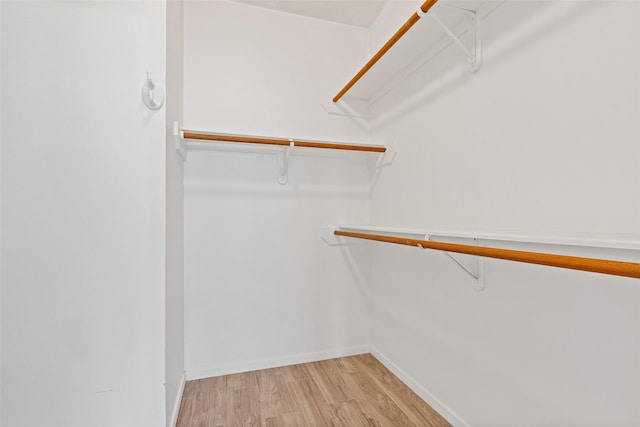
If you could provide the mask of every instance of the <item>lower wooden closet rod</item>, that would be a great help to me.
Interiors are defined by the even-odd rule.
[[[261,137],[237,135],[217,134],[188,131],[184,131],[183,137],[186,139],[196,140],[228,142],[236,143],[259,144],[289,146],[292,141],[296,147],[298,147],[358,151],[383,153],[387,150],[385,146],[369,145],[361,145],[342,143],[324,142],[290,139]]]
[[[414,239],[394,237],[365,233],[360,233],[335,230],[333,234],[340,236],[370,240],[419,247],[430,249],[501,259],[585,271],[635,278],[640,278],[640,264],[636,263],[588,258],[551,254],[474,246]]]

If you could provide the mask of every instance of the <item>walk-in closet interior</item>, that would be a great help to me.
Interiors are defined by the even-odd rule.
[[[0,6],[0,427],[400,426],[513,427],[640,426],[640,4],[633,0],[289,0],[1,1]]]

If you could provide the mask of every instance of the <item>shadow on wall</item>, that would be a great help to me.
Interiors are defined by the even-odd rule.
[[[376,100],[372,106],[372,114],[371,131],[373,132],[408,114],[419,106],[423,106],[436,102],[452,90],[463,86],[487,67],[493,67],[534,43],[541,37],[549,37],[569,21],[575,19],[603,5],[599,2],[577,2],[523,1],[521,2],[506,2],[493,11],[484,19],[483,28],[485,62],[476,74],[470,73],[461,54],[452,43],[435,56],[428,52],[420,61],[425,61],[420,67],[391,91]]]
[[[347,245],[342,245],[338,246],[343,258],[344,258],[348,269],[357,286],[361,296],[367,301],[369,301],[369,285],[371,282],[371,252],[370,245],[361,243],[353,244]]]
[[[288,172],[288,181],[285,185],[278,184],[278,162],[276,153],[264,153],[260,154],[245,152],[211,151],[191,151],[185,169],[185,190],[190,194],[206,195],[221,194],[243,196],[250,195],[257,198],[270,198],[323,199],[332,198],[341,199],[367,199],[371,188],[371,171],[367,159],[355,158],[348,153],[333,157],[308,154],[294,151],[289,159]]]

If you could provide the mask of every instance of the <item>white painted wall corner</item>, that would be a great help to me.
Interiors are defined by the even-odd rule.
[[[369,353],[371,349],[369,344],[355,346],[328,350],[316,352],[304,353],[281,357],[249,361],[236,364],[230,364],[222,366],[196,369],[186,371],[186,378],[188,381],[250,371],[266,369],[285,366],[337,358]]]
[[[471,425],[460,416],[441,401],[425,387],[404,371],[373,345],[371,348],[371,354],[421,398],[449,422],[455,427],[471,427]]]
[[[178,393],[177,393],[172,410],[171,421],[169,425],[171,427],[176,427],[178,419],[182,398],[186,382],[186,373],[183,373],[182,377],[180,381]]]

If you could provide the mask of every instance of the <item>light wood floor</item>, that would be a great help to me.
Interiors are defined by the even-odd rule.
[[[347,427],[370,426],[390,427],[413,426],[444,427],[451,425],[414,393],[370,354],[310,363],[186,382],[177,427],[211,427],[256,426],[272,427],[289,426],[301,427],[312,426],[343,426]]]

